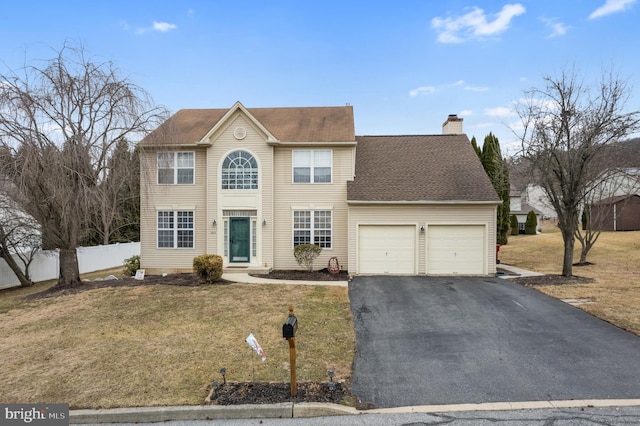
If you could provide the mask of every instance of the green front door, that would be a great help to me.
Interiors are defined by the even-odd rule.
[[[230,217],[230,224],[229,243],[230,249],[230,262],[242,262],[246,263],[250,261],[250,219],[247,217]]]

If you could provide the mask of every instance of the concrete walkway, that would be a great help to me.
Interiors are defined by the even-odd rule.
[[[496,267],[507,271],[514,275],[498,275],[498,277],[506,279],[521,277],[540,276],[544,275],[544,274],[523,269],[510,265],[500,264]]]
[[[303,285],[316,285],[329,286],[348,287],[348,281],[314,281],[292,280],[271,279],[252,276],[246,273],[233,272],[231,273],[224,273],[222,276],[223,279],[239,283],[266,284],[280,284]]]

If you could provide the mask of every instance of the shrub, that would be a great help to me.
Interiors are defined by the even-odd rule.
[[[516,215],[511,215],[510,223],[511,231],[511,235],[518,235],[519,233],[519,224]]]
[[[313,271],[313,261],[319,256],[322,251],[322,248],[316,245],[312,244],[303,244],[295,246],[294,251],[294,256],[298,264],[305,267],[309,272]]]
[[[530,235],[534,235],[536,234],[537,226],[537,217],[534,211],[532,210],[527,214],[527,218],[525,224],[525,234]]]
[[[221,256],[214,254],[205,254],[194,257],[193,261],[193,267],[195,272],[203,279],[211,283],[218,281],[221,279],[223,272],[223,260]]]
[[[139,255],[135,255],[131,257],[124,260],[124,263],[125,273],[129,275],[129,276],[133,276],[135,275],[137,270],[140,269],[140,257]]]

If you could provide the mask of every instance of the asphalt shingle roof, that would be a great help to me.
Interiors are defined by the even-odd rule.
[[[353,111],[352,105],[341,107],[303,107],[281,108],[247,108],[247,111],[281,142],[355,142]],[[216,125],[230,109],[182,109],[173,115],[153,132],[141,141],[141,146],[170,145],[178,146],[198,143]]]
[[[499,202],[498,197],[466,135],[451,135],[383,136],[357,136],[355,180],[348,183],[348,201],[379,201],[383,202],[396,201],[469,201],[473,202],[490,201]]]

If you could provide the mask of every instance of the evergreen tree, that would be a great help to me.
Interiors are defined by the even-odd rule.
[[[519,233],[519,224],[516,215],[511,215],[511,235],[518,235]]]
[[[471,140],[471,144],[474,150],[480,159],[482,159],[482,150],[478,147],[477,142],[475,136],[473,136]]]
[[[506,161],[502,157],[499,142],[497,137],[491,133],[485,137],[482,152],[480,158],[483,166],[492,183],[502,203],[498,206],[497,213],[497,243],[503,245],[507,244],[510,224],[510,199],[509,195],[510,189],[509,175]]]
[[[532,210],[528,212],[527,217],[525,224],[525,233],[528,235],[534,235],[536,234],[537,226],[537,217],[534,211]]]

